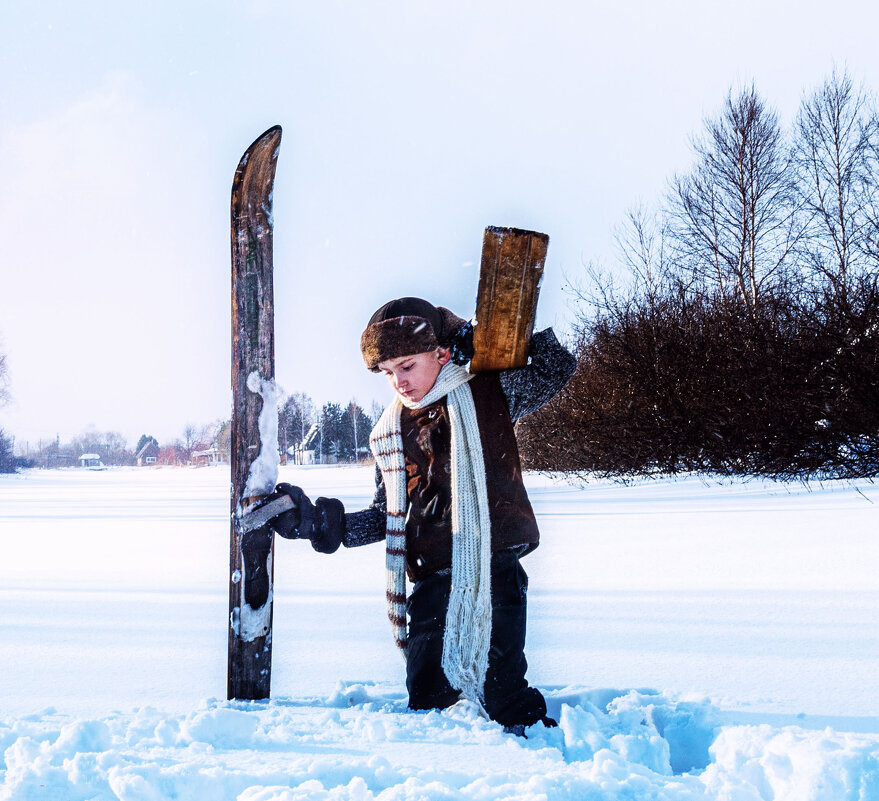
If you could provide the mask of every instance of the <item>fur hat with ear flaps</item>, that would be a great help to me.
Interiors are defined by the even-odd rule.
[[[425,300],[413,297],[404,297],[386,303],[374,313],[361,337],[361,351],[367,367],[371,372],[379,372],[379,363],[394,358],[432,351],[440,347],[450,347],[455,335],[467,322],[443,307],[437,307]]]

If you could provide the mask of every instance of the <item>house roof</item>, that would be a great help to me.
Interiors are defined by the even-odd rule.
[[[216,455],[220,452],[216,446],[212,446],[207,448],[201,448],[197,450],[193,450],[191,454],[193,458]]]
[[[152,441],[148,441],[141,449],[137,454],[135,458],[142,458],[148,456],[154,456],[158,455],[159,449],[157,445]]]

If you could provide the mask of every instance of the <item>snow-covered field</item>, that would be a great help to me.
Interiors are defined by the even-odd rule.
[[[545,690],[559,729],[531,728],[526,739],[514,738],[465,707],[438,713],[406,712],[403,665],[393,646],[384,608],[383,548],[378,545],[321,557],[305,543],[279,541],[276,548],[273,701],[264,703],[225,702],[228,547],[228,471],[216,469],[32,471],[0,478],[0,538],[5,579],[0,596],[0,799],[212,799],[255,801],[306,799],[798,799],[879,799],[879,487],[866,483],[814,486],[662,480],[624,486],[598,481],[581,489],[537,475],[527,481],[544,540],[524,564],[531,578],[528,647],[530,681]],[[372,495],[370,468],[284,468],[280,478],[360,509]]]

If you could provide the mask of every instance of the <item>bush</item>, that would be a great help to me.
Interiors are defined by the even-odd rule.
[[[576,348],[578,371],[560,396],[518,425],[523,462],[529,468],[626,477],[644,474],[702,471],[725,475],[758,475],[780,478],[820,476],[858,477],[879,475],[879,299],[874,285],[863,284],[858,299],[843,306],[831,297],[802,305],[794,292],[777,292],[749,310],[739,299],[719,294],[697,294],[678,286],[650,298],[642,295],[609,302],[593,319],[581,321]]]

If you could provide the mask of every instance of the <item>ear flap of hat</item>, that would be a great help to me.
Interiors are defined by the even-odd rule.
[[[442,319],[441,327],[437,328],[436,332],[437,340],[440,346],[447,347],[454,336],[467,322],[467,321],[459,317],[445,307],[437,307]]]

